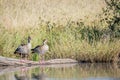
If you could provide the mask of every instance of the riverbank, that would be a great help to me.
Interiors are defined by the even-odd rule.
[[[117,29],[114,31],[112,31],[108,28],[102,28],[104,29],[97,27],[84,27],[84,25],[78,26],[82,23],[77,24],[79,23],[74,24],[72,23],[68,23],[68,25],[62,27],[58,27],[53,24],[49,23],[47,23],[40,26],[41,27],[37,27],[19,28],[20,29],[15,28],[11,28],[5,29],[4,27],[0,26],[1,30],[0,31],[0,37],[1,35],[0,42],[0,55],[2,56],[14,58],[18,58],[21,56],[15,57],[17,56],[13,54],[14,50],[22,43],[27,43],[27,36],[31,35],[32,40],[31,45],[32,43],[32,47],[34,47],[37,45],[41,44],[43,39],[48,39],[48,44],[50,48],[49,53],[48,51],[45,55],[45,59],[47,60],[61,58],[69,58],[74,59],[78,61],[83,61],[83,62],[87,61],[92,62],[114,62],[118,61],[119,57],[120,50],[119,29]],[[31,54],[29,58],[30,60],[37,61],[38,59],[38,55],[35,55]],[[72,27],[73,26],[75,27]]]
[[[41,65],[39,66],[48,65],[52,65],[56,64],[54,65],[61,64],[70,64],[81,63],[79,64],[84,63],[92,63],[89,61],[77,61],[73,59],[65,58],[67,59],[53,59],[45,61],[43,62],[45,63],[39,63],[38,61],[24,60],[24,61],[20,59],[17,59],[5,57],[0,56],[0,64],[1,68],[3,66],[30,66]],[[116,63],[120,63],[120,58],[117,62],[113,62]],[[107,61],[103,62],[101,63],[107,63],[105,62]],[[97,63],[98,63],[98,62],[94,62]],[[111,63],[110,61],[109,63]],[[99,62],[99,63],[100,63],[101,62]]]
[[[18,59],[11,58],[5,57],[0,56],[0,66],[28,66],[41,65],[48,65],[61,64],[67,64],[78,63],[78,61],[71,59],[53,59],[45,61],[43,62],[45,63],[40,63],[37,61],[24,60],[24,63],[22,60]]]

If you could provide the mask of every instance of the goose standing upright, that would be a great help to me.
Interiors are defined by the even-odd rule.
[[[21,58],[27,57],[27,59],[29,55],[31,50],[31,38],[32,37],[28,36],[28,43],[26,44],[22,44],[15,50],[14,54],[18,54],[22,57]]]
[[[32,51],[32,53],[36,53],[39,54],[39,59],[40,57],[40,53],[42,55],[42,59],[44,62],[44,54],[49,50],[49,46],[47,44],[47,39],[45,39],[44,38],[43,43],[44,44],[36,46],[35,48],[31,49]],[[39,62],[40,64],[40,59]]]

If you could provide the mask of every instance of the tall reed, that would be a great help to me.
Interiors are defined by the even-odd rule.
[[[78,22],[74,22],[68,21],[68,24],[66,25],[60,25],[53,23],[49,22],[39,25],[39,27],[34,27],[22,28],[16,29],[18,28],[7,29],[1,26],[0,25],[1,30],[0,35],[1,36],[0,41],[0,47],[1,51],[0,55],[5,56],[12,57],[16,57],[13,53],[16,47],[18,47],[18,45],[22,43],[26,43],[27,37],[28,36],[30,35],[32,38],[32,47],[34,47],[39,44],[41,44],[43,39],[48,39],[48,44],[50,47],[50,48],[49,52],[45,54],[45,58],[47,59],[60,58],[70,58],[75,59],[81,61],[97,62],[101,61],[108,62],[115,61],[117,58],[119,54],[120,45],[119,44],[120,41],[119,38],[120,35],[115,33],[120,33],[116,28],[116,31],[112,31],[108,28],[104,28],[102,29],[98,27],[93,26],[89,27],[85,26],[85,25]],[[29,58],[32,59],[32,57]],[[32,53],[31,55],[33,55]]]

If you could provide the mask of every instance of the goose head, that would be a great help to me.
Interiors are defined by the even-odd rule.
[[[31,39],[30,35],[29,37],[28,35],[28,43],[30,43]]]
[[[44,39],[43,42],[43,44],[47,44],[47,39]]]
[[[31,42],[31,38],[32,37],[28,36],[28,41],[27,45],[29,50],[31,50],[31,46],[32,47],[30,40]]]

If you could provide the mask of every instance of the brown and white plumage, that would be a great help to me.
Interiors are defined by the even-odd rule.
[[[19,46],[18,47],[15,51],[14,54],[18,54],[22,56],[20,57],[24,57],[29,55],[31,48],[31,44],[30,40],[31,42],[31,38],[32,37],[28,36],[28,43],[26,44],[22,44]]]
[[[49,50],[49,46],[47,44],[47,39],[45,39],[44,38],[43,43],[42,45],[38,45],[34,48],[30,50],[32,50],[32,53],[36,53],[40,55],[41,53],[43,58],[43,55]]]
[[[34,48],[30,50],[32,50],[32,53],[44,54],[49,50],[49,46],[47,44],[47,40],[45,39],[44,38],[43,43],[42,45],[38,45]]]

